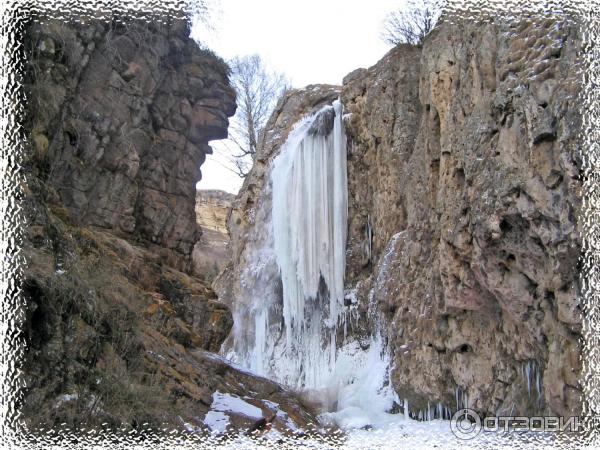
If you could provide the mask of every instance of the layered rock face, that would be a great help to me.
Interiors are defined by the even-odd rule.
[[[578,218],[581,201],[579,126],[580,121],[579,98],[580,86],[578,30],[566,23],[549,20],[489,25],[443,22],[426,39],[423,47],[399,46],[391,51],[375,66],[350,73],[345,79],[340,93],[347,117],[349,201],[346,288],[353,291],[363,318],[350,333],[368,333],[371,325],[366,318],[370,300],[382,313],[384,330],[394,356],[392,383],[401,399],[407,399],[413,414],[439,402],[452,410],[467,405],[483,413],[536,414],[549,411],[565,415],[578,413],[581,407],[580,360],[581,307],[578,264],[581,247]],[[243,309],[246,295],[235,290],[245,272],[261,267],[256,284],[278,291],[277,268],[269,255],[258,255],[255,249],[264,247],[271,195],[266,173],[293,123],[337,95],[336,89],[316,86],[290,93],[269,122],[258,160],[237,199],[229,221],[234,262],[217,282],[218,297]],[[245,330],[245,339],[252,340],[252,332]]]
[[[26,261],[23,284],[25,317],[21,337],[26,347],[23,364],[23,418],[29,427],[111,428],[172,427],[207,430],[207,414],[220,395],[244,396],[259,416],[269,417],[279,410],[274,426],[289,431],[289,420],[300,426],[316,420],[296,398],[276,384],[235,369],[210,352],[217,352],[232,327],[231,313],[202,278],[190,275],[192,249],[201,234],[195,215],[195,185],[200,178],[199,167],[210,150],[207,141],[227,136],[228,117],[235,111],[235,96],[228,83],[228,69],[221,59],[191,42],[186,20],[173,19],[165,25],[134,21],[105,23],[94,21],[81,25],[52,21],[31,24],[25,37],[28,64],[26,81],[28,142],[24,168],[27,178],[23,205],[27,221],[23,251]],[[220,412],[222,421],[237,427],[250,426],[258,418]]]
[[[195,182],[200,179],[199,167],[211,151],[207,141],[227,137],[228,117],[235,112],[235,94],[227,82],[227,66],[208,52],[202,51],[190,40],[185,22],[180,20],[166,29],[140,22],[102,25],[92,24],[79,28],[64,27],[57,23],[51,23],[34,31],[38,44],[33,51],[39,56],[36,69],[37,79],[35,97],[48,100],[44,116],[36,118],[33,133],[39,152],[45,153],[48,163],[48,183],[54,187],[77,224],[108,228],[125,235],[132,235],[175,253],[172,257],[163,251],[170,262],[189,270],[189,257],[200,234],[194,212]]]
[[[218,190],[198,190],[196,197],[196,206],[195,206],[197,221],[202,229],[213,230],[226,235],[227,229],[226,224],[230,209],[235,196],[227,192]]]
[[[357,284],[362,300],[369,289],[375,286],[375,299],[387,318],[390,345],[395,352],[394,387],[416,409],[438,402],[455,408],[459,402],[487,413],[578,413],[581,403],[580,364],[581,312],[578,262],[581,245],[577,219],[580,205],[579,91],[578,34],[569,24],[550,21],[479,27],[465,23],[442,25],[427,38],[422,50],[399,46],[371,69],[354,72],[345,79],[341,97],[348,113],[350,208],[347,283]],[[366,229],[372,229],[372,243],[365,243]],[[385,253],[392,255],[387,266],[381,263]]]
[[[200,276],[204,276],[212,280],[230,259],[229,245],[229,236],[226,224],[231,206],[235,196],[227,192],[218,190],[198,190],[196,196],[196,204],[195,209],[197,222],[202,230],[202,235],[194,247],[192,256],[194,268],[194,272]]]

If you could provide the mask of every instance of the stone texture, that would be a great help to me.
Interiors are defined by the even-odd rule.
[[[202,281],[163,264],[161,255],[120,238],[106,230],[70,226],[55,215],[56,205],[46,205],[32,201],[26,204],[39,212],[35,224],[29,227],[24,252],[28,265],[23,286],[26,303],[22,337],[27,345],[23,368],[24,395],[23,418],[29,427],[59,427],[66,423],[71,429],[86,428],[181,428],[185,422],[206,431],[202,422],[212,403],[212,394],[217,391],[242,397],[262,410],[266,418],[281,410],[301,428],[317,421],[299,398],[275,383],[234,368],[215,354],[233,324],[230,311]],[[230,421],[235,428],[248,428],[257,420],[235,414]],[[273,426],[286,433],[291,431],[281,412]],[[267,400],[279,404],[276,409]]]
[[[230,309],[219,300],[204,278],[190,274],[192,248],[201,233],[195,216],[195,184],[200,179],[199,167],[210,150],[207,142],[227,135],[227,118],[235,112],[235,100],[223,61],[191,41],[186,20],[171,20],[167,26],[134,21],[75,25],[52,21],[31,24],[24,44],[29,57],[26,84],[28,103],[24,126],[28,137],[24,165],[27,183],[23,188],[23,208],[27,221],[23,252],[27,265],[23,273],[24,313],[20,338],[26,346],[21,373],[23,385],[22,421],[32,430],[38,427],[81,429],[173,429],[189,424],[201,432],[207,428],[201,423],[216,391],[245,397],[269,418],[276,412],[269,400],[279,404],[275,427],[290,433],[286,417],[302,428],[317,421],[307,405],[277,384],[234,368],[211,352],[217,352],[233,325]],[[255,420],[238,414],[230,419],[234,428],[250,427]]]
[[[78,224],[105,227],[171,249],[174,253],[170,262],[179,264],[182,269],[190,270],[192,249],[200,234],[194,214],[195,184],[201,177],[199,167],[211,150],[207,142],[227,136],[228,117],[235,112],[235,95],[228,83],[226,65],[207,51],[202,51],[189,37],[186,21],[176,21],[164,26],[135,21],[105,24],[95,22],[79,27],[69,27],[50,21],[31,29],[38,77],[32,97],[50,104],[42,117],[35,117],[35,140],[39,151],[48,153],[48,183],[54,187]]]
[[[198,224],[204,229],[211,229],[219,232],[223,234],[227,233],[226,223],[232,203],[236,196],[225,191],[215,190],[198,190],[196,196],[196,215]]]
[[[581,411],[580,355],[581,321],[580,287],[578,278],[581,241],[577,219],[581,203],[579,124],[580,69],[578,59],[580,40],[577,29],[567,23],[542,20],[492,24],[442,23],[426,38],[423,47],[397,46],[372,68],[355,70],[345,78],[341,90],[348,141],[349,210],[346,287],[355,290],[363,317],[353,334],[368,334],[372,325],[366,315],[370,294],[381,312],[389,346],[394,355],[393,384],[401,398],[407,398],[413,413],[439,402],[454,411],[457,396],[480,413],[575,414]],[[257,162],[236,200],[228,224],[231,236],[232,264],[215,283],[219,298],[237,309],[248,295],[236,291],[241,272],[257,261],[256,252],[265,241],[271,194],[267,175],[268,166],[284,140],[292,123],[337,95],[327,87],[312,86],[289,94],[268,123]],[[277,289],[277,271],[272,260],[261,261],[261,285]],[[536,373],[540,373],[541,393],[536,392]],[[525,373],[530,373],[530,393]],[[303,103],[310,108],[294,108]]]
[[[579,89],[577,30],[567,24],[547,21],[476,27],[467,23],[443,24],[427,38],[422,49],[398,46],[373,68],[352,73],[343,81],[342,100],[348,113],[350,208],[347,283],[359,286],[363,303],[370,288],[375,287],[375,298],[387,318],[389,342],[395,353],[394,387],[416,410],[440,402],[455,409],[457,388],[468,396],[470,406],[485,413],[554,413],[568,415],[581,411],[580,359],[581,312],[578,261],[582,244],[577,221],[580,205],[580,149],[577,138],[580,115],[577,100]],[[539,366],[542,380],[542,394],[528,394],[523,368]],[[372,255],[365,254],[365,231],[369,221],[373,230]],[[382,265],[382,254],[392,251],[389,266]]]
[[[202,235],[199,241],[195,244],[192,256],[194,268],[194,272],[200,276],[204,276],[211,282],[230,259],[229,242],[229,236],[226,225],[228,215],[235,195],[219,190],[198,190],[196,196],[196,204],[195,209],[197,222],[202,230]]]

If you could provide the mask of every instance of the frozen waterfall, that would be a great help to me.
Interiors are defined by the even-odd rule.
[[[356,290],[345,295],[349,298],[345,305],[344,282],[348,207],[346,145],[342,103],[338,100],[297,122],[270,166],[270,197],[256,213],[264,226],[256,230],[261,236],[247,258],[248,263],[242,272],[234,314],[234,344],[227,355],[235,362],[296,389],[315,395],[326,411],[325,418],[351,428],[388,422],[392,415],[386,413],[398,399],[389,382],[390,358],[383,340],[376,329],[359,343],[356,336],[346,339],[348,322],[360,320],[357,309]]]
[[[335,330],[343,304],[347,210],[346,149],[342,118],[342,104],[337,100],[332,106],[327,106],[298,125],[291,133],[277,158],[273,162],[271,175],[273,194],[272,213],[275,255],[280,270],[283,288],[283,316],[287,349],[299,356],[300,369],[298,382],[305,385],[316,385],[320,380],[323,369],[330,367],[335,357]],[[321,338],[329,333],[329,355],[323,354]],[[309,341],[312,348],[306,348]]]

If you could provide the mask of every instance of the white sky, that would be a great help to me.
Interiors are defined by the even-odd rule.
[[[318,83],[341,84],[343,76],[360,67],[369,67],[378,61],[389,49],[380,39],[382,23],[387,13],[400,8],[405,0],[311,0],[295,1],[273,0],[212,0],[216,8],[212,23],[214,30],[208,33],[202,26],[193,26],[192,35],[225,59],[257,53],[271,68],[284,73],[291,81],[293,87],[302,87],[308,84]],[[204,178],[197,186],[202,189],[220,189],[236,193],[243,182],[240,178],[222,166],[226,158],[219,154],[228,151],[213,140],[214,155],[208,156],[201,169]]]

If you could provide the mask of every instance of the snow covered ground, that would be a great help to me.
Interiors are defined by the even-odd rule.
[[[261,409],[244,401],[242,398],[217,391],[213,393],[213,401],[211,405],[211,409],[206,415],[203,421],[213,432],[221,433],[225,432],[230,423],[228,413],[240,414],[249,418],[256,420],[261,419],[263,416]]]
[[[555,436],[537,433],[497,432],[481,432],[474,438],[470,440],[459,439],[451,433],[450,421],[444,420],[420,421],[409,419],[399,418],[399,420],[383,428],[368,430],[355,429],[347,431],[344,435],[335,437],[330,441],[326,439],[299,438],[286,440],[278,431],[272,430],[258,439],[241,435],[223,443],[218,444],[213,448],[226,449],[293,448],[330,449],[334,447],[353,450],[372,449],[462,449],[469,448],[492,449],[543,449],[558,448]]]

